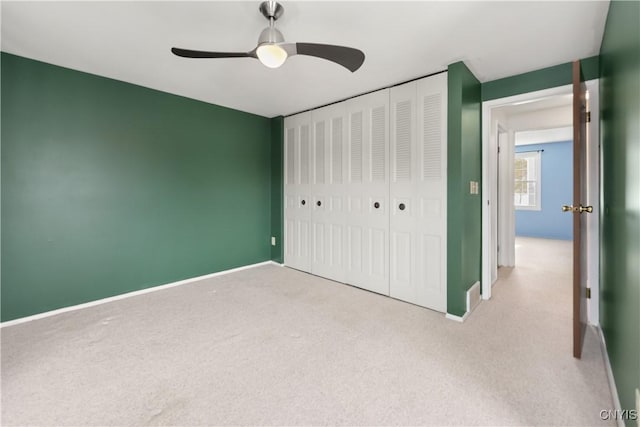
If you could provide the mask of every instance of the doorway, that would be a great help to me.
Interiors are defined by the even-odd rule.
[[[544,200],[540,200],[545,191],[540,182],[536,184],[536,165],[545,164],[544,143],[572,140],[572,118],[570,106],[572,101],[572,85],[559,87],[483,102],[483,218],[482,237],[483,253],[489,255],[482,258],[482,299],[491,299],[491,287],[498,277],[498,266],[514,267],[516,263],[516,230],[518,223],[516,216],[516,203],[521,205],[519,211],[530,217]],[[598,212],[599,193],[598,80],[586,82],[590,95],[589,104],[592,115],[585,149],[587,156],[587,189],[589,197],[588,203]],[[599,232],[597,214],[587,218],[587,282],[595,298],[590,299],[587,310],[589,323],[598,325],[598,284]],[[546,200],[552,217],[545,219],[558,226],[563,220],[557,220],[562,205]],[[515,183],[516,157],[527,157],[526,161],[519,162],[519,166],[526,165],[532,170],[519,171],[521,182]],[[551,144],[546,153],[550,159]],[[535,154],[515,154],[527,151]],[[566,169],[571,170],[572,166],[569,161]],[[565,203],[571,204],[570,194]],[[553,186],[546,191],[554,190]]]

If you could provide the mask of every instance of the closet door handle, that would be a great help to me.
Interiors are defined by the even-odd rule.
[[[317,202],[317,206],[320,207],[322,203],[321,202],[319,199]]]
[[[377,209],[380,207],[380,203],[379,202],[375,202],[374,204],[374,208]]]
[[[405,205],[404,203],[400,203],[399,206],[398,206],[401,211],[405,210]]]
[[[303,199],[301,202],[302,205],[304,206],[306,203],[307,202]]]

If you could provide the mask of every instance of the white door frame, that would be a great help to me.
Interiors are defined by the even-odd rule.
[[[491,160],[496,146],[495,135],[492,128],[492,110],[495,108],[552,96],[572,94],[572,84],[482,102],[482,251],[483,255],[481,278],[482,298],[486,300],[491,298],[492,256],[486,256],[497,249],[492,247],[492,226],[497,215],[496,197],[491,188],[491,177],[496,176],[497,166],[496,162]],[[588,285],[591,289],[592,296],[588,304],[588,318],[590,323],[595,325],[599,324],[599,206],[599,83],[596,78],[586,82],[590,96],[589,101],[591,116],[589,127],[587,146],[588,165],[587,176],[589,200],[586,202],[594,207],[594,215],[587,216],[588,226],[587,243]],[[515,227],[501,227],[501,234],[507,232],[501,237],[502,242],[507,242],[507,247],[501,247],[501,251],[506,250],[515,242]],[[501,201],[506,202],[514,199],[502,197]],[[501,187],[508,183],[499,182]],[[501,164],[501,170],[507,165]],[[513,213],[513,208],[508,211]]]
[[[490,140],[495,143],[490,149],[491,156],[489,160],[489,170],[493,170],[497,173],[492,174],[489,183],[491,186],[490,194],[499,199],[495,202],[496,208],[500,206],[500,198],[505,196],[504,184],[500,185],[501,181],[499,177],[500,173],[505,173],[505,171],[500,171],[499,167],[501,163],[498,158],[506,154],[504,149],[509,142],[509,132],[505,122],[501,119],[496,120],[495,137]],[[499,265],[509,265],[504,258],[506,245],[501,241],[503,233],[500,233],[498,228],[500,215],[499,209],[496,209],[491,218],[491,250],[491,265],[490,272],[492,285],[497,280],[498,268]],[[498,250],[503,247],[502,251]]]

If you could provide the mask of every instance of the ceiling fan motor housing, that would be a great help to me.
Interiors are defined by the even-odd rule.
[[[266,27],[261,33],[258,40],[258,45],[267,44],[276,44],[284,42],[284,38],[281,32],[274,27]]]

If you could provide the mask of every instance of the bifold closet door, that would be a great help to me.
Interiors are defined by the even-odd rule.
[[[421,282],[416,291],[419,304],[443,312],[447,310],[447,138],[447,100],[448,94],[447,73],[442,73],[437,75],[417,81],[417,154],[416,201],[418,205],[416,229],[417,240],[416,244],[419,257],[417,276]]]
[[[415,191],[413,179],[415,172],[416,107],[417,87],[415,81],[390,89],[390,108],[391,112],[390,123],[391,129],[390,142],[391,171],[390,194],[390,296],[417,304],[415,266],[418,261],[415,251],[415,238],[414,233],[416,219],[414,213],[414,195]]]
[[[347,139],[346,206],[347,210],[346,231],[346,283],[389,296],[389,90],[386,89],[349,100],[346,107],[348,124]]]
[[[345,181],[346,135],[345,104],[340,103],[312,111],[312,194],[313,200],[311,218],[312,245],[311,258],[311,272],[320,276],[343,282],[345,281],[345,261],[344,257],[346,220],[345,211]]]
[[[390,296],[439,311],[446,312],[446,140],[446,110],[447,88],[446,73],[437,75],[392,88],[390,93],[391,123],[391,176],[390,191],[391,199],[390,222]]]
[[[312,211],[311,178],[311,113],[308,112],[285,118],[284,163],[284,194],[285,198],[284,215],[284,262],[287,266],[307,272],[311,271],[311,215]]]

